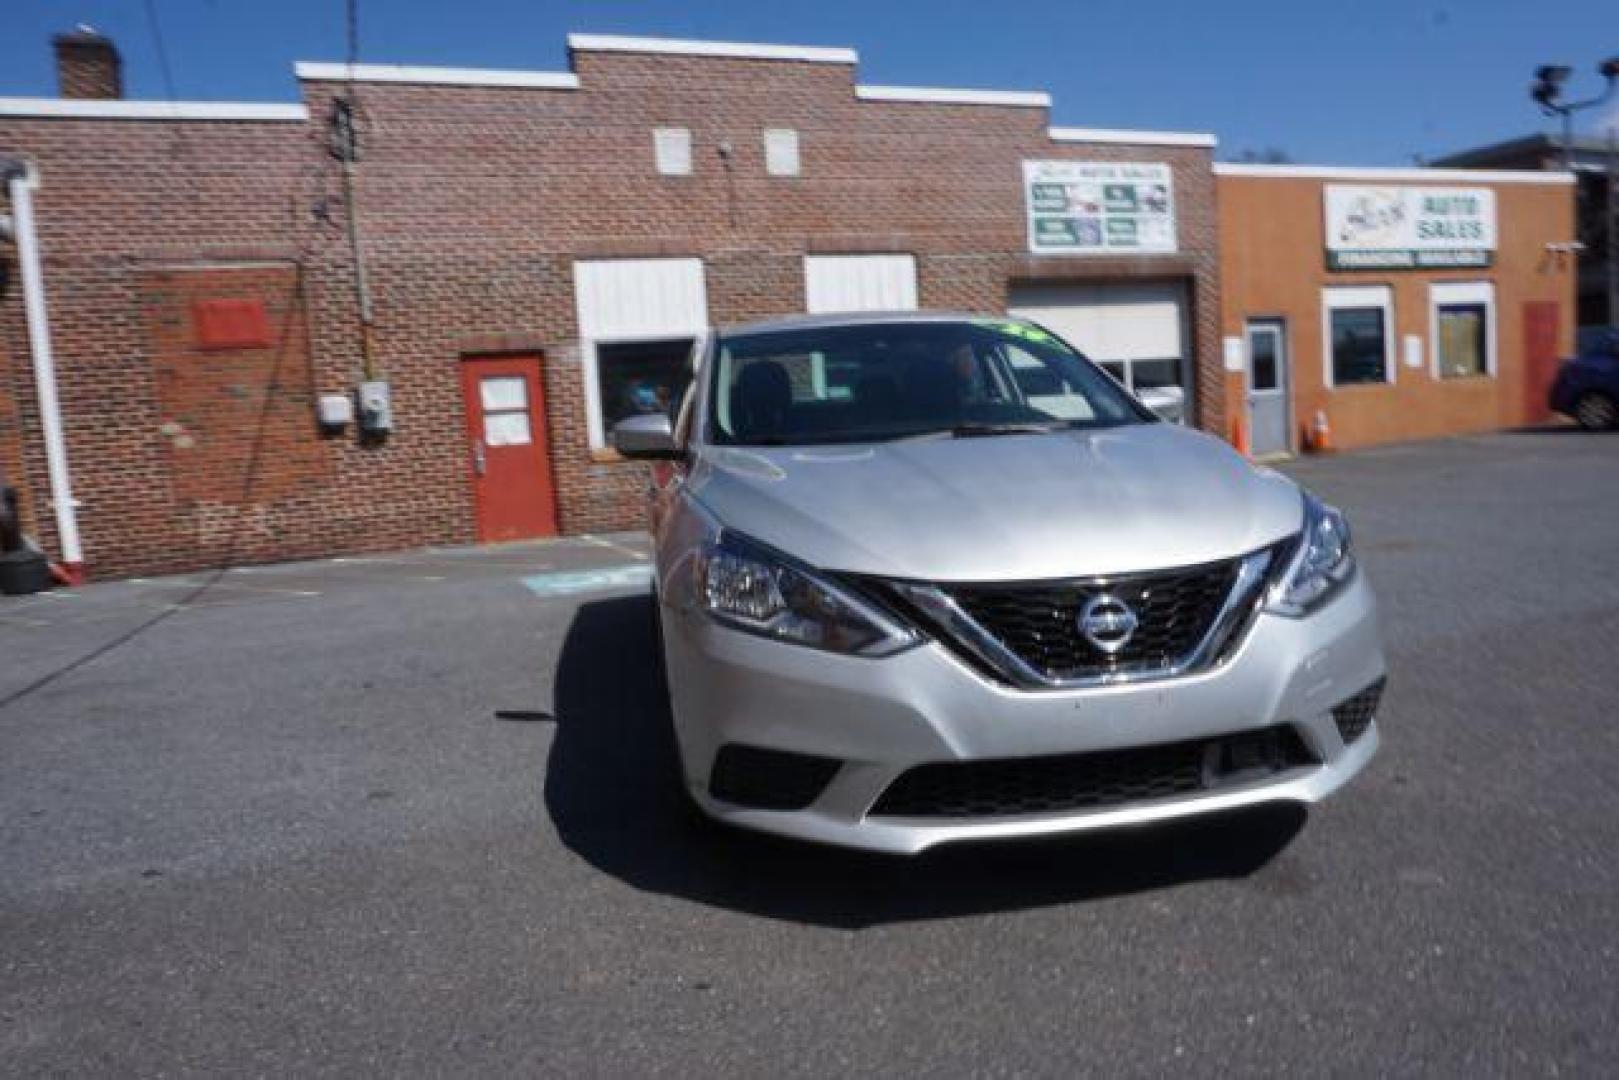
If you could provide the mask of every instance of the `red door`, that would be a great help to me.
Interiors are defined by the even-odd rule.
[[[533,355],[468,358],[462,365],[462,389],[468,428],[469,450],[479,541],[497,542],[555,535],[558,531],[554,489],[548,452],[543,395],[540,379],[540,356]]]
[[[1524,422],[1529,423],[1542,422],[1550,418],[1547,397],[1551,384],[1555,380],[1560,361],[1557,349],[1560,314],[1557,301],[1526,301],[1523,306],[1524,348]]]

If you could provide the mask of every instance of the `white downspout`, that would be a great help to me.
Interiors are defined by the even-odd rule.
[[[22,277],[28,334],[33,364],[33,372],[44,438],[52,504],[61,550],[61,562],[70,581],[82,581],[83,559],[60,408],[48,319],[44,283],[35,223],[32,194],[39,186],[36,170],[22,162],[13,162],[6,171]]]

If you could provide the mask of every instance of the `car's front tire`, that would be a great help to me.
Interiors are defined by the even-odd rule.
[[[1591,431],[1603,431],[1612,430],[1619,422],[1619,404],[1606,394],[1596,391],[1588,391],[1579,398],[1575,405],[1574,416],[1582,428]]]

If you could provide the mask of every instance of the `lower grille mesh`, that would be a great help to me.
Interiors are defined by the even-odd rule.
[[[1038,757],[924,765],[908,770],[888,788],[870,812],[873,816],[969,818],[1049,813],[1120,806],[1174,796],[1203,792],[1274,775],[1292,768],[1320,764],[1290,726],[1279,727],[1212,738],[1124,750]]]
[[[1364,733],[1375,717],[1386,683],[1386,679],[1380,679],[1364,690],[1340,703],[1332,709],[1333,717],[1343,741],[1347,744],[1355,741]]]

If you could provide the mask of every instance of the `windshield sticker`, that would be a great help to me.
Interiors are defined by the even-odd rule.
[[[976,321],[978,325],[1005,333],[1009,335],[1040,344],[1056,344],[1056,339],[1052,334],[1036,326],[1024,323],[1008,320],[981,319]]]

